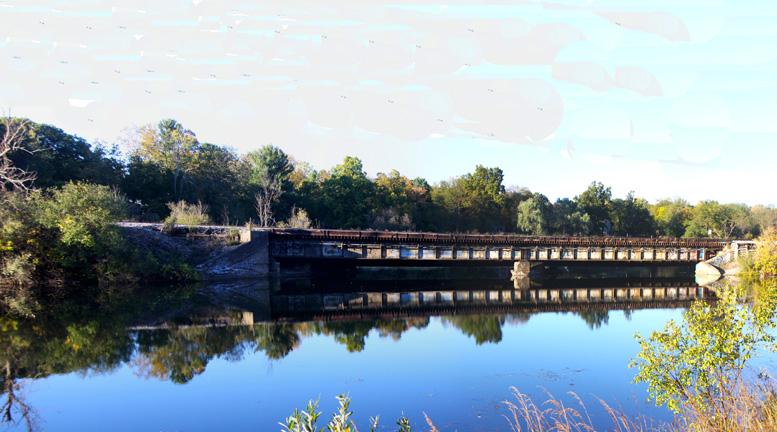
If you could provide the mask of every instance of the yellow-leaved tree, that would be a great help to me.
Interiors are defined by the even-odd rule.
[[[777,230],[773,227],[769,226],[764,230],[757,240],[757,247],[755,261],[755,268],[763,275],[777,275]]]

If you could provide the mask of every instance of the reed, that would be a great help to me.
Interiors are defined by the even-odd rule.
[[[529,396],[512,387],[515,401],[504,401],[510,412],[506,418],[513,432],[595,432],[599,431],[634,432],[756,432],[777,431],[777,393],[770,377],[764,373],[760,373],[755,380],[731,390],[732,397],[715,401],[716,405],[723,409],[716,409],[691,403],[684,404],[671,423],[663,423],[641,416],[628,415],[621,407],[612,407],[600,399],[599,400],[611,420],[606,426],[594,425],[585,406],[576,394],[570,393],[575,399],[579,407],[569,407],[546,391],[548,400],[538,406]]]

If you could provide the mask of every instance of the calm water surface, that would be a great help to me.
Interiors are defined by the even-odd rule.
[[[681,318],[684,302],[610,299],[600,286],[589,290],[602,298],[564,298],[576,284],[567,282],[554,301],[551,288],[515,291],[500,282],[425,282],[418,286],[406,281],[381,282],[378,292],[361,283],[341,282],[325,288],[329,295],[314,294],[315,280],[281,284],[266,282],[201,287],[165,297],[155,296],[131,307],[90,311],[69,308],[65,316],[45,317],[36,322],[4,322],[2,345],[8,366],[5,383],[16,382],[15,395],[38,416],[40,429],[48,431],[214,431],[278,431],[280,422],[296,408],[303,408],[309,399],[319,399],[323,414],[318,424],[322,427],[336,406],[335,396],[344,393],[353,398],[354,418],[360,430],[368,430],[368,419],[379,414],[384,430],[393,430],[396,419],[404,413],[420,429],[426,430],[425,412],[440,431],[508,431],[506,400],[512,400],[511,387],[533,396],[537,403],[547,400],[546,391],[573,406],[572,391],[581,397],[597,426],[610,424],[597,399],[664,421],[670,418],[667,411],[646,402],[645,387],[630,384],[635,372],[626,366],[639,350],[632,335],[661,329],[668,320]],[[703,292],[691,283],[672,283],[670,288],[658,288],[663,295],[684,296]],[[19,404],[13,420],[21,420]],[[26,429],[23,421],[12,430]]]

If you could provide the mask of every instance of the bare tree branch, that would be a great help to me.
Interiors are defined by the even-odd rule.
[[[282,193],[281,181],[279,177],[275,175],[270,175],[264,168],[259,179],[259,190],[255,195],[255,208],[259,217],[259,222],[262,227],[267,227],[273,224],[273,219],[272,204],[279,198]]]
[[[11,190],[26,191],[30,189],[32,181],[35,179],[35,173],[28,172],[15,166],[10,158],[11,154],[18,151],[23,151],[29,153],[33,153],[33,151],[23,146],[24,137],[27,132],[29,121],[25,119],[14,120],[10,115],[6,116],[4,115],[0,120],[0,124],[3,128],[3,133],[0,139],[0,193]]]

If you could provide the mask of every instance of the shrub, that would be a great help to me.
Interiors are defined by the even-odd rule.
[[[47,245],[55,265],[69,271],[90,277],[93,272],[92,266],[99,261],[104,259],[123,246],[123,240],[115,223],[123,219],[127,213],[126,199],[116,191],[104,186],[85,183],[70,183],[48,194],[38,193],[32,196],[39,213],[39,222],[42,228],[49,231],[56,240]]]
[[[292,228],[305,229],[311,227],[311,221],[307,213],[304,209],[299,209],[295,207],[292,207],[291,216],[286,222],[281,222],[276,225],[280,228]]]
[[[738,306],[734,290],[727,286],[715,304],[708,304],[698,299],[683,315],[682,323],[678,325],[673,321],[668,322],[662,332],[656,331],[646,338],[638,334],[634,336],[642,348],[637,357],[629,366],[640,369],[633,381],[646,383],[653,399],[660,405],[665,404],[675,412],[694,412],[713,418],[729,418],[743,387],[743,371],[749,359],[762,347],[775,351],[775,338],[773,334],[777,293],[773,284],[767,290],[761,290],[759,301],[752,305]]]
[[[184,201],[180,201],[176,203],[167,203],[167,207],[170,209],[171,213],[165,220],[165,224],[178,224],[188,226],[201,225],[205,225],[209,223],[210,219],[208,215],[209,206],[198,201],[198,204],[191,204]]]

